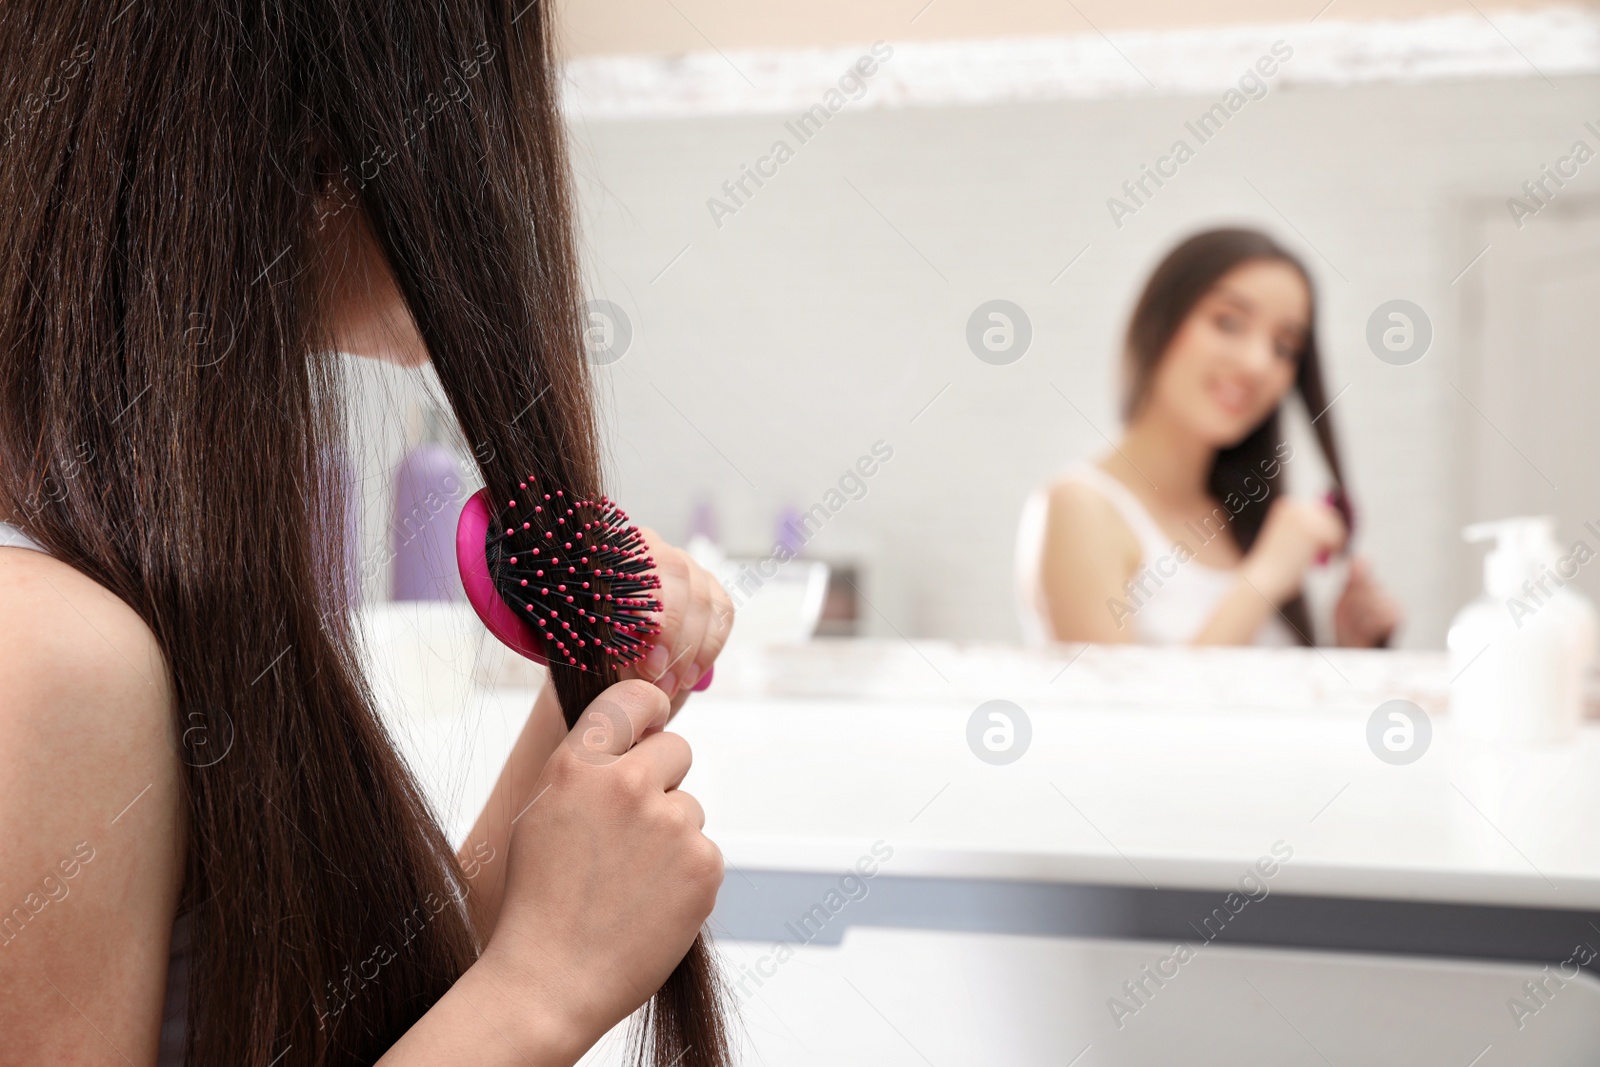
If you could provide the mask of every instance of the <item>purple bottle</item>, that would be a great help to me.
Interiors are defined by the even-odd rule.
[[[425,411],[422,441],[405,456],[396,473],[393,516],[388,534],[392,556],[392,600],[465,601],[465,595],[455,561],[454,539],[457,521],[468,492],[463,482],[466,465],[440,440],[444,416],[435,407]]]
[[[710,499],[701,498],[694,503],[691,512],[689,532],[689,540],[699,535],[714,544],[720,544],[720,528],[714,504]]]
[[[798,556],[808,539],[804,532],[803,517],[799,509],[788,505],[780,512],[776,527],[776,546],[786,550],[789,556]]]

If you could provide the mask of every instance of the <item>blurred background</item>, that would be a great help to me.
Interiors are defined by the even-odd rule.
[[[1119,338],[1139,286],[1165,251],[1186,233],[1223,223],[1261,227],[1299,253],[1315,274],[1327,388],[1359,519],[1357,546],[1407,611],[1397,646],[1440,649],[1452,613],[1479,588],[1478,549],[1461,542],[1464,523],[1511,514],[1555,514],[1561,540],[1600,546],[1600,494],[1589,474],[1600,436],[1579,398],[1597,396],[1600,255],[1600,9],[1520,0],[1230,0],[1226,2],[966,0],[737,4],[725,0],[589,0],[565,5],[571,131],[596,372],[605,409],[611,489],[636,518],[680,542],[697,533],[750,560],[771,555],[785,517],[812,515],[800,553],[835,568],[823,633],[1019,641],[1011,562],[1018,514],[1030,489],[1117,437]],[[415,378],[370,364],[373,471],[390,471],[429,420],[395,423],[390,404],[418,405]],[[968,340],[969,318],[992,299],[1016,304],[1031,336],[1003,366],[979,359]],[[1431,338],[1407,363],[1385,362],[1368,341],[1369,320],[1395,299],[1419,308]],[[367,484],[366,557],[384,556],[393,483]],[[1316,492],[1321,475],[1308,445],[1292,473],[1296,494]],[[1159,186],[1145,175],[1181,140],[1193,151]],[[364,578],[380,597],[389,575],[373,565]],[[1600,577],[1585,568],[1577,585],[1600,596]]]
[[[1491,0],[806,0],[585,0],[563,6],[566,92],[587,299],[587,350],[603,408],[608,487],[636,519],[727,569],[740,617],[711,689],[675,722],[696,752],[690,780],[729,868],[711,924],[757,1061],[769,1064],[1586,1064],[1600,1039],[1596,969],[1551,1004],[1529,992],[1600,929],[1600,729],[1593,614],[1574,597],[1524,630],[1503,589],[1481,601],[1483,547],[1462,541],[1469,522],[1550,514],[1564,552],[1580,540],[1600,559],[1600,432],[1589,409],[1600,390],[1600,7]],[[1321,648],[1204,650],[1073,644],[1026,650],[1014,587],[1018,521],[1031,491],[1119,439],[1121,337],[1139,290],[1166,252],[1187,235],[1226,224],[1263,229],[1306,263],[1315,281],[1327,409],[1288,408],[1291,494],[1315,498],[1326,486],[1310,420],[1334,423],[1356,514],[1355,548],[1404,609],[1394,652],[1331,648],[1330,603],[1345,581],[1337,561],[1307,579]],[[484,635],[459,596],[451,536],[475,471],[422,372],[351,358],[362,381],[362,579],[373,659],[389,721],[456,841],[470,828],[544,674]],[[1152,1010],[1127,1027],[1115,1004],[1177,940],[1188,941],[1268,852],[1285,859],[1272,894]],[[893,860],[820,936],[804,918],[843,910],[838,875],[884,847]],[[1575,585],[1600,600],[1600,566],[1579,567]],[[585,1062],[621,1063],[620,1042]]]

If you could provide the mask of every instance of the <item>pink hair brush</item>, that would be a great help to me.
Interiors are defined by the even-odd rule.
[[[640,532],[611,500],[569,500],[562,490],[540,494],[524,481],[517,486],[523,499],[512,499],[496,515],[491,508],[486,487],[467,499],[455,532],[457,564],[469,602],[488,630],[505,645],[525,658],[547,665],[553,662],[588,670],[582,659],[593,648],[627,666],[644,659],[661,627],[650,615],[663,607],[652,594],[662,586]],[[710,685],[713,671],[708,670],[692,689],[702,691]],[[572,709],[573,723],[582,709]]]

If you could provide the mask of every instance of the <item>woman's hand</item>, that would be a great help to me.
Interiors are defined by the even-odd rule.
[[[654,994],[687,951],[711,911],[724,874],[721,851],[703,835],[704,813],[695,798],[677,788],[691,764],[690,748],[680,735],[662,731],[670,710],[667,695],[640,679],[613,684],[587,708],[577,725],[550,757],[525,809],[512,821],[504,904],[482,960],[498,976],[501,987],[544,1015],[560,1017],[578,1055]]]
[[[733,622],[732,604],[718,582],[684,553],[661,540],[652,530],[643,529],[644,536],[661,577],[662,631],[646,661],[622,672],[622,677],[651,681],[671,699],[668,718],[685,704],[694,684],[722,650]],[[511,821],[543,787],[547,765],[569,735],[554,690],[548,684],[543,688],[490,796],[459,854],[472,887],[467,903],[480,936],[492,936],[500,917],[505,891],[506,863],[503,857],[516,827]]]
[[[1334,621],[1337,644],[1344,647],[1368,648],[1385,647],[1402,620],[1399,605],[1373,577],[1370,566],[1363,559],[1352,559],[1345,588],[1335,608]]]
[[[687,553],[663,540],[654,530],[640,528],[663,585],[658,596],[664,607],[657,620],[662,628],[650,653],[623,676],[641,677],[655,684],[673,700],[672,711],[677,712],[697,681],[709,670],[726,642],[735,617],[732,602],[715,577],[689,557]]]
[[[1280,498],[1271,505],[1260,533],[1242,565],[1242,575],[1276,606],[1293,598],[1302,585],[1306,571],[1321,554],[1341,551],[1348,533],[1337,509],[1320,501]]]

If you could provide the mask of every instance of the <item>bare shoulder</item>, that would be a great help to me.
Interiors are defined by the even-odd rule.
[[[1115,510],[1102,492],[1085,482],[1071,477],[1063,477],[1050,484],[1048,491],[1051,511],[1061,515],[1091,520],[1115,517]]]
[[[170,681],[158,642],[139,615],[115,595],[79,571],[46,554],[24,549],[0,549],[0,693],[40,697],[69,696],[79,699],[112,698],[130,705],[122,719],[135,719],[152,712],[166,718],[171,705]]]
[[[128,1050],[148,1048],[158,1032],[172,920],[181,883],[184,839],[182,777],[173,721],[171,681],[157,640],[135,611],[99,584],[51,556],[19,548],[0,548],[0,818],[8,829],[0,838],[0,1030],[8,1035],[0,1062],[41,1062],[47,1057],[72,1062],[101,1061],[108,1043]]]
[[[1101,491],[1074,478],[1062,478],[1050,485],[1048,491],[1047,543],[1057,549],[1072,545],[1075,552],[1138,562],[1140,551],[1137,540],[1117,510]]]

